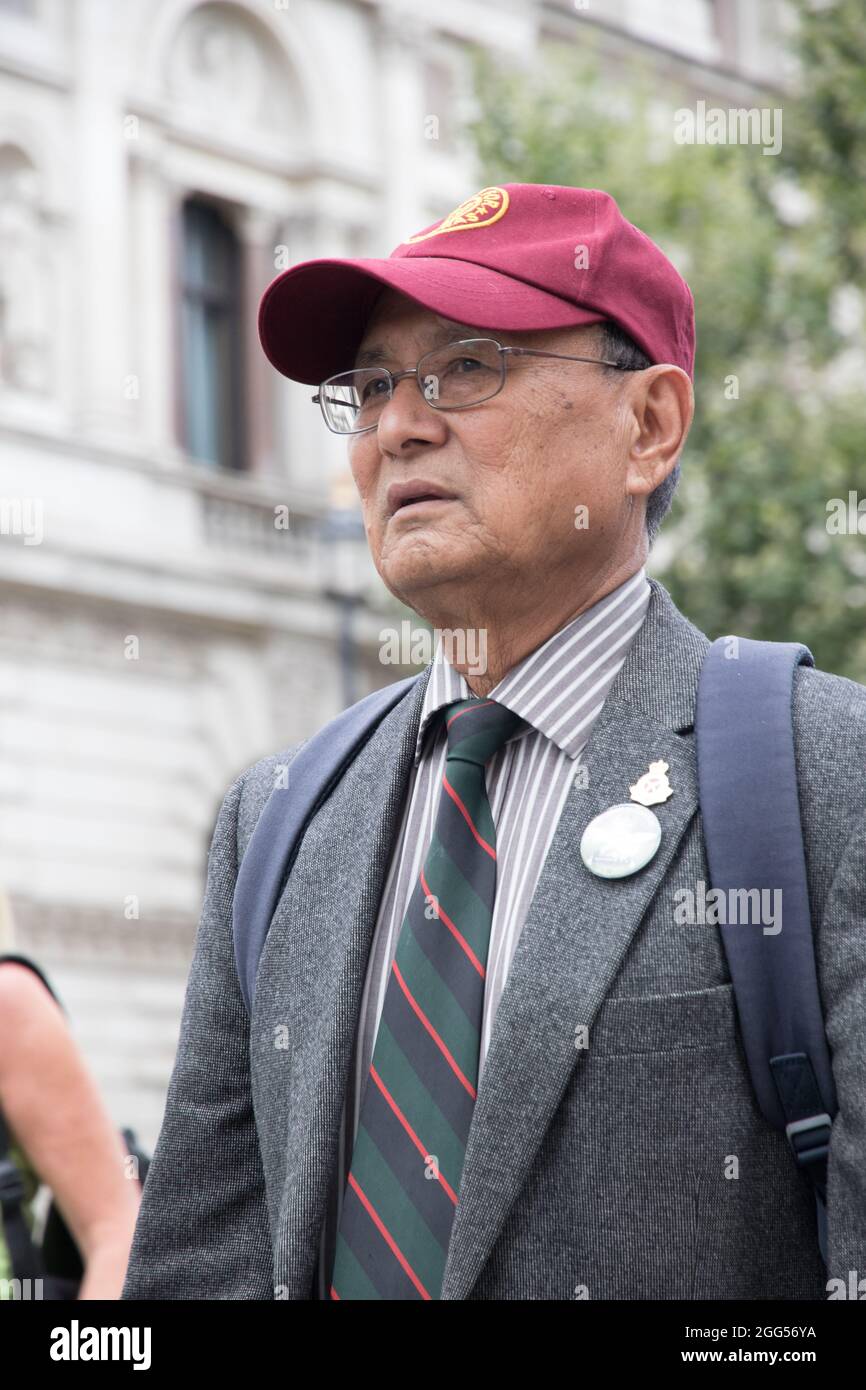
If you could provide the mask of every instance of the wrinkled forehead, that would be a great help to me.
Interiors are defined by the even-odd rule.
[[[472,325],[445,317],[429,309],[390,287],[383,287],[369,315],[355,357],[354,366],[378,365],[395,356],[411,337],[412,345],[420,352],[460,339],[489,336],[504,344],[544,347],[589,340],[595,336],[597,325],[560,329],[517,330],[489,329],[482,325]]]
[[[373,359],[392,355],[399,345],[410,338],[416,346],[433,347],[456,339],[482,335],[484,330],[445,317],[429,309],[390,287],[383,287],[366,321],[364,330],[356,355],[356,365],[365,365]]]

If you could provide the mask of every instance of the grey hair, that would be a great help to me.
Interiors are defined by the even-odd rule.
[[[643,370],[653,365],[650,359],[628,334],[617,324],[608,319],[598,325],[600,331],[599,348],[601,354],[619,367],[634,370]],[[678,460],[670,475],[647,497],[645,522],[650,547],[652,545],[660,526],[670,508],[680,477],[680,461]]]

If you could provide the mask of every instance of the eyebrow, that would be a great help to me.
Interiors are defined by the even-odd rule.
[[[483,330],[466,325],[450,322],[437,328],[428,347],[440,346],[456,340],[489,335]],[[357,368],[367,366],[381,365],[394,355],[383,342],[369,344],[362,352],[356,355],[354,366]]]

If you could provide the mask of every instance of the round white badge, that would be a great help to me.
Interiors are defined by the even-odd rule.
[[[580,851],[583,862],[592,873],[603,878],[620,878],[630,875],[646,865],[657,852],[661,839],[661,825],[655,813],[647,807],[633,802],[624,802],[611,807],[591,820],[585,829],[580,842]]]

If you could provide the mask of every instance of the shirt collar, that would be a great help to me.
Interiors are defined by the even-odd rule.
[[[615,589],[566,624],[507,673],[488,694],[554,742],[568,757],[577,758],[588,737],[588,719],[597,715],[644,617],[652,594],[644,566]],[[439,725],[436,714],[451,702],[474,698],[465,677],[446,659],[439,640],[424,695],[415,751],[415,765],[421,761],[428,730]],[[513,737],[521,737],[527,730],[522,730]]]

